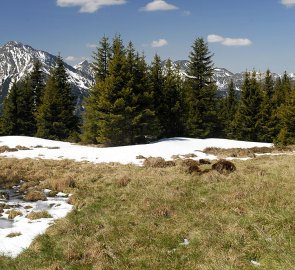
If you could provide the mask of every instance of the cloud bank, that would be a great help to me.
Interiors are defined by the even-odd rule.
[[[149,3],[144,7],[140,10],[145,11],[151,12],[156,11],[165,11],[174,10],[178,9],[178,7],[174,5],[168,3],[164,0],[153,0],[153,1]]]
[[[295,0],[281,0],[281,3],[286,6],[289,7],[295,6]]]
[[[219,43],[225,46],[248,46],[252,44],[252,41],[246,38],[225,38],[221,36],[213,34],[209,35],[208,34],[207,41],[210,43]]]
[[[160,40],[156,40],[151,43],[151,47],[155,48],[164,47],[162,46],[167,46],[168,44],[167,40],[163,39],[158,39]]]
[[[97,11],[99,9],[104,6],[121,5],[126,3],[126,0],[57,0],[57,5],[61,7],[72,7],[76,6],[80,7],[80,10],[78,10],[82,13],[93,13]]]

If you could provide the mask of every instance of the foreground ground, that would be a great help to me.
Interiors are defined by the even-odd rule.
[[[234,161],[237,171],[225,176],[213,170],[203,174],[189,174],[185,166],[180,163],[173,167],[161,168],[139,167],[132,165],[78,163],[66,160],[58,161],[24,159],[20,160],[0,158],[0,177],[1,185],[12,185],[21,179],[30,182],[34,182],[38,187],[73,193],[71,201],[76,208],[68,216],[48,229],[47,233],[36,238],[31,247],[15,259],[0,256],[0,269],[45,269],[49,270],[68,269],[184,269],[188,270],[235,269],[295,269],[295,218],[294,214],[295,204],[295,180],[294,156],[270,156],[244,161]],[[211,165],[202,165],[200,169],[210,168]]]

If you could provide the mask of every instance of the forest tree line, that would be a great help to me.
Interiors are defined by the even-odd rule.
[[[218,98],[216,85],[213,79],[214,65],[212,59],[212,54],[203,38],[198,38],[194,41],[189,57],[187,76],[181,77],[178,66],[176,69],[170,60],[166,61],[163,69],[161,58],[156,54],[150,66],[146,62],[144,55],[137,52],[130,41],[126,47],[118,34],[111,42],[106,36],[101,39],[94,53],[92,67],[95,77],[95,82],[84,102],[85,112],[79,117],[75,112],[75,103],[62,58],[58,56],[56,66],[52,69],[49,78],[45,80],[40,62],[35,62],[33,71],[20,81],[14,83],[3,104],[0,126],[1,135],[25,135],[57,140],[81,141],[85,143],[113,145],[125,145],[148,142],[153,140],[172,137],[215,138],[226,138],[250,141],[273,142],[277,144],[295,144],[295,89],[286,72],[282,77],[275,80],[268,69],[264,80],[258,80],[255,72],[246,72],[239,99],[233,81],[230,82],[227,95]]]

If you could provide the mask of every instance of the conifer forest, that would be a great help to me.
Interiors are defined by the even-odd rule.
[[[132,42],[125,45],[120,36],[116,35],[112,40],[107,37],[102,38],[93,54],[92,70],[95,74],[95,82],[89,91],[89,95],[84,101],[84,112],[77,113],[75,102],[64,66],[63,59],[59,56],[56,66],[46,79],[41,71],[41,62],[35,61],[33,71],[20,81],[13,84],[3,104],[0,126],[0,135],[18,135],[35,136],[48,139],[81,142],[86,144],[125,145],[144,143],[164,138],[175,137],[210,138],[225,138],[249,141],[272,142],[278,145],[295,144],[295,88],[286,73],[277,79],[273,78],[271,71],[267,70],[265,79],[259,80],[254,71],[246,72],[241,92],[237,92],[233,81],[229,85],[227,95],[223,97],[217,95],[217,87],[212,77],[214,67],[213,56],[203,38],[196,38],[191,48],[187,77],[181,76],[178,68],[174,68],[170,60],[166,61],[164,68],[159,56],[155,55],[152,63],[148,65],[143,54],[136,51]]]

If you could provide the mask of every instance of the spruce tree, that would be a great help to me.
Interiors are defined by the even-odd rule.
[[[82,139],[97,143],[102,143],[110,145],[123,145],[136,143],[145,141],[149,137],[154,137],[157,130],[155,114],[153,107],[153,96],[146,63],[144,57],[135,52],[134,45],[130,42],[125,50],[124,46],[120,36],[116,36],[113,41],[112,48],[112,58],[109,63],[108,68],[108,74],[104,80],[97,81],[86,102],[85,122],[84,127],[85,133]]]
[[[161,114],[159,117],[161,126],[163,131],[162,136],[167,138],[172,137],[183,136],[184,132],[184,99],[182,89],[182,81],[179,74],[179,70],[173,68],[170,58],[165,65],[165,72],[163,85],[162,92],[162,107]]]
[[[97,80],[103,80],[107,77],[108,73],[108,67],[111,56],[111,47],[108,38],[104,36],[101,40],[100,39],[99,45],[93,55],[93,59],[92,68],[95,74],[96,81]]]
[[[129,126],[126,117],[126,111],[127,109],[125,97],[130,95],[130,88],[126,88],[126,73],[127,75],[125,50],[120,36],[116,36],[113,41],[112,49],[113,55],[112,60],[110,61],[108,70],[109,74],[104,81],[98,82],[96,86],[100,93],[99,99],[97,102],[97,128],[96,141],[99,143],[110,144],[115,145],[128,144],[127,134]]]
[[[228,138],[233,138],[234,136],[233,123],[238,107],[239,101],[235,90],[235,86],[233,81],[231,78],[228,88],[227,96],[224,100],[222,112],[223,115],[222,118],[224,129],[225,136]]]
[[[164,78],[161,60],[160,56],[156,54],[152,62],[150,69],[150,78],[152,90],[154,94],[154,102],[155,112],[160,124],[159,129],[160,136],[162,137],[165,131],[162,123],[165,121],[164,117],[164,113],[163,113],[165,105],[163,93],[164,83]]]
[[[294,90],[288,95],[288,99],[278,110],[278,117],[281,123],[280,130],[277,136],[274,141],[275,143],[280,145],[295,144],[295,90]]]
[[[66,72],[62,58],[60,56],[57,58],[56,67],[51,72],[45,88],[41,106],[39,106],[37,113],[37,136],[44,138],[60,140],[68,139],[76,134],[79,130],[78,126],[79,120],[75,113],[75,104],[73,95],[71,93],[71,88],[68,80],[68,76]]]
[[[18,135],[34,136],[36,131],[36,123],[34,113],[33,111],[34,107],[34,99],[33,90],[31,86],[31,82],[30,77],[29,75],[19,82],[18,83],[18,91],[19,91],[17,99],[17,115]]]
[[[262,101],[262,98],[260,86],[257,81],[255,72],[252,73],[252,77],[248,72],[246,72],[245,79],[242,88],[242,94],[238,110],[234,119],[233,124],[234,138],[242,140],[253,141],[257,140],[258,129],[257,124],[259,118],[259,114]]]
[[[33,71],[30,73],[29,78],[30,82],[30,86],[32,90],[33,100],[33,106],[32,111],[35,112],[36,112],[41,103],[41,100],[43,93],[45,85],[45,79],[42,70],[42,63],[38,60],[37,59],[34,63]]]
[[[155,93],[154,93],[149,75],[148,68],[145,60],[145,56],[137,53],[136,56],[135,66],[134,89],[133,94],[132,105],[135,109],[134,114],[132,118],[132,124],[135,130],[135,139],[134,143],[141,143],[153,140],[158,137],[160,132],[158,119],[156,115],[155,104]]]
[[[186,132],[188,136],[205,138],[203,137],[217,136],[217,101],[216,96],[217,88],[213,81],[213,68],[212,55],[209,51],[208,47],[203,38],[197,38],[194,43],[189,58],[190,62],[189,63],[186,89],[186,100],[188,107],[188,111],[186,123]]]
[[[17,115],[18,107],[18,93],[19,95],[18,84],[14,82],[11,89],[10,90],[4,101],[3,107],[3,111],[1,119],[1,134],[4,135],[14,135],[18,134],[18,113]]]
[[[272,118],[273,110],[272,98],[274,93],[274,83],[272,75],[269,69],[268,69],[266,73],[265,79],[263,84],[262,87],[262,92],[263,98],[258,118],[257,124],[257,137],[258,141],[267,142],[272,142],[274,138],[274,122]]]
[[[25,78],[18,82],[14,83],[6,98],[4,102],[2,118],[1,125],[2,123],[2,134],[9,135],[19,135],[32,136],[35,134],[36,128],[35,117],[33,111],[33,95],[31,86],[30,81],[30,76],[26,76]]]

